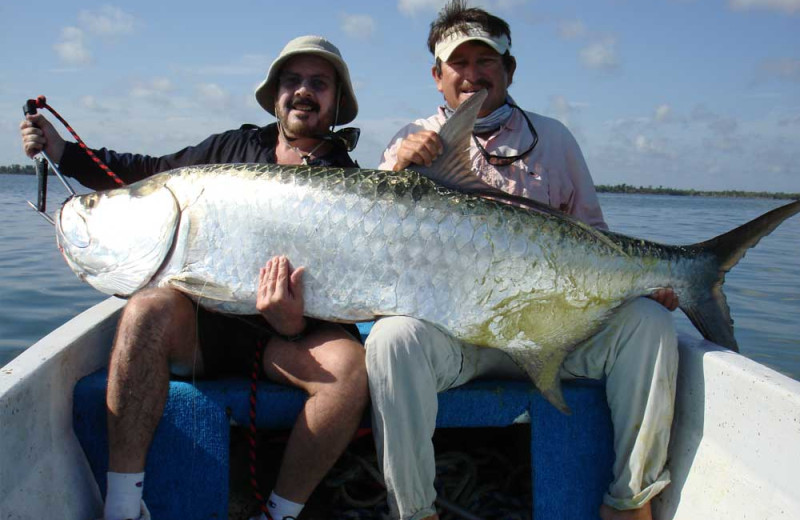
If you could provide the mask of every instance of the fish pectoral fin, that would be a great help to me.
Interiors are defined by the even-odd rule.
[[[190,275],[176,275],[168,279],[167,283],[170,287],[187,294],[199,301],[205,299],[226,302],[231,302],[236,301],[233,292],[227,287],[208,279]]]
[[[516,364],[526,372],[545,399],[563,413],[568,415],[572,412],[565,401],[561,390],[560,371],[561,365],[569,352],[556,348],[546,348],[526,340],[514,340],[501,349],[513,359]]]

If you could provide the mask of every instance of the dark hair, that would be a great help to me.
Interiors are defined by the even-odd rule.
[[[444,35],[452,30],[465,31],[467,24],[476,24],[491,35],[495,37],[503,35],[507,36],[510,47],[511,43],[511,35],[510,28],[507,22],[479,8],[468,8],[465,0],[451,0],[442,8],[437,17],[431,24],[427,43],[429,51],[434,54],[436,44]],[[503,64],[507,71],[515,61],[508,51],[503,56]],[[437,57],[436,62],[437,73],[441,73],[441,62]]]

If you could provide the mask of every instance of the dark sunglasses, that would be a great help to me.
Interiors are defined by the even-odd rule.
[[[326,134],[318,137],[324,140],[329,141],[342,147],[348,152],[350,152],[354,150],[358,142],[360,135],[360,129],[355,127],[346,127],[334,132],[329,132]]]
[[[538,135],[531,121],[524,110],[520,109],[516,104],[508,103],[513,108],[519,110],[527,123],[530,132],[532,136],[532,143],[525,151],[520,154],[511,156],[505,156],[489,154],[479,142],[473,132],[473,140],[486,161],[493,166],[507,166],[525,157],[534,149],[538,142]]]

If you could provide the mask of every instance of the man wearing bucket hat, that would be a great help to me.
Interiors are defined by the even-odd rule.
[[[210,377],[222,371],[248,374],[256,342],[262,339],[266,344],[261,368],[268,379],[304,389],[310,395],[289,437],[273,493],[266,502],[272,519],[297,518],[309,496],[351,440],[369,400],[363,349],[356,339],[357,329],[303,318],[302,268],[294,269],[285,256],[268,260],[259,277],[258,314],[244,320],[202,310],[181,294],[169,288],[148,289],[134,295],[124,309],[112,348],[107,395],[109,443],[109,472],[104,514],[106,520],[150,518],[141,496],[147,452],[166,400],[169,375]],[[275,60],[254,95],[262,107],[279,121],[262,128],[250,125],[211,136],[199,144],[169,155],[156,157],[97,150],[96,154],[127,183],[173,168],[197,164],[254,162],[349,167],[357,166],[347,153],[354,145],[357,131],[332,132],[334,125],[352,122],[359,110],[346,65],[337,47],[319,36],[302,36],[289,42]],[[109,178],[73,143],[66,143],[43,116],[30,116],[20,125],[24,149],[30,157],[44,149],[59,164],[63,173],[96,190],[114,187]]]
[[[383,154],[380,168],[400,170],[412,164],[430,165],[442,151],[437,132],[454,109],[475,92],[485,88],[489,93],[478,115],[469,152],[474,173],[484,181],[507,192],[546,203],[596,227],[606,229],[591,177],[578,145],[569,131],[558,121],[520,109],[507,93],[517,65],[512,53],[509,24],[483,10],[465,7],[463,0],[448,3],[431,26],[428,45],[436,60],[431,74],[446,103],[433,116],[410,123],[396,134]],[[560,377],[605,379],[614,428],[615,459],[612,482],[599,506],[602,519],[651,519],[650,500],[671,482],[665,466],[674,399],[677,368],[677,342],[670,312],[678,305],[672,290],[662,290],[651,299],[641,298],[625,306],[604,330],[577,347],[564,361]],[[391,317],[378,320],[367,339],[367,364],[373,415],[373,431],[394,517],[405,519],[436,518],[434,481],[435,468],[432,438],[435,426],[437,393],[479,377],[526,377],[509,356],[499,350],[464,344],[430,324],[406,317]]]

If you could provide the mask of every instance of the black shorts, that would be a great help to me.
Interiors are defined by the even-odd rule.
[[[265,346],[273,331],[261,316],[241,316],[224,314],[210,311],[200,307],[196,307],[198,339],[203,360],[204,376],[209,377],[224,375],[250,375],[257,345],[260,340]]]
[[[251,375],[257,345],[259,340],[265,348],[269,340],[275,333],[261,315],[232,315],[209,311],[195,304],[196,308],[198,338],[203,359],[204,376],[209,377],[225,375]],[[349,324],[341,326],[359,342],[360,336],[357,326]],[[307,330],[313,329],[320,321],[308,318]]]

